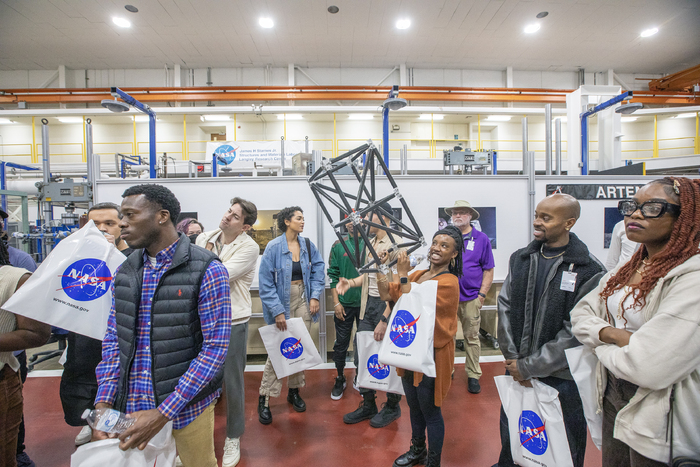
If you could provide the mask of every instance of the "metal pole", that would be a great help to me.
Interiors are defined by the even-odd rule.
[[[309,152],[309,140],[307,135],[305,138],[305,150],[304,152],[308,154]]]
[[[561,175],[562,152],[561,151],[562,147],[561,130],[561,118],[557,118],[555,121],[555,141],[556,141],[555,145],[556,165],[556,175]]]
[[[528,126],[527,117],[522,117],[522,149],[523,169],[522,173],[527,174],[528,169],[527,165],[528,161],[527,157],[528,147]]]
[[[282,176],[284,175],[285,163],[285,139],[283,135],[281,138],[281,145],[280,166],[280,170],[278,174],[278,176]]]
[[[545,107],[545,171],[546,175],[552,175],[552,133],[551,129],[552,125],[552,111],[551,104],[546,104]]]
[[[49,133],[48,120],[44,118],[42,121],[42,157],[43,179],[43,187],[47,187],[50,182],[50,168]],[[45,196],[42,201],[42,227],[44,230],[43,248],[44,258],[49,254],[52,248],[53,238],[50,229],[45,228],[53,219],[52,203],[45,201]]]
[[[404,145],[403,148],[403,154],[404,160],[403,167],[404,171],[403,174],[406,175],[407,175],[408,171],[407,163],[408,159],[408,150],[407,145]]]
[[[319,328],[319,350],[323,363],[327,362],[327,331],[326,326],[327,322],[326,311],[325,290],[319,298],[320,311]],[[317,235],[316,246],[318,251],[323,255],[324,249],[324,225],[323,221],[324,215],[321,203],[316,203],[316,215]],[[322,166],[322,150],[314,150],[312,154],[316,169]]]
[[[494,151],[492,157],[492,175],[497,175],[497,153],[498,152]]]
[[[87,181],[90,187],[94,191],[94,179],[93,148],[93,138],[91,120],[92,119],[88,118],[85,123],[86,145],[86,152],[87,174]],[[92,200],[90,200],[87,207],[91,208],[93,204]]]
[[[216,153],[213,153],[212,162],[212,177],[218,177],[218,170],[217,157]]]
[[[156,117],[154,113],[149,113],[149,173],[151,179],[155,179],[157,175],[156,174]]]
[[[383,116],[383,157],[385,165],[389,168],[389,108],[385,107],[382,114]]]
[[[588,175],[588,125],[587,127],[588,118],[585,114],[580,117],[581,125],[580,123],[581,131],[581,175]]]
[[[535,157],[535,152],[528,151],[526,154],[526,157],[528,161],[528,170],[527,174],[528,178],[529,196],[529,207],[530,219],[532,219],[534,215],[535,211],[535,163],[534,165]],[[534,240],[534,233],[532,227],[528,223],[529,233],[529,237],[530,241]]]

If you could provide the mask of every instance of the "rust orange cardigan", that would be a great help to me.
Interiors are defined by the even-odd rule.
[[[449,273],[440,275],[430,280],[436,280],[438,284],[436,304],[436,314],[434,334],[434,355],[436,367],[436,376],[434,402],[436,406],[440,407],[451,385],[451,377],[454,363],[455,347],[454,340],[457,330],[457,314],[460,296],[459,281],[455,275]],[[389,283],[389,291],[394,302],[396,302],[402,294],[399,283]],[[410,282],[415,282],[428,270],[419,270],[409,276]],[[423,377],[422,373],[414,372],[414,386],[418,386]],[[405,370],[396,368],[398,375],[403,376]]]

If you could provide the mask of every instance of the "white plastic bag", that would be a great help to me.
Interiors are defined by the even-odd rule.
[[[389,320],[389,325],[381,344],[379,355],[379,362],[398,368],[419,372],[429,377],[436,377],[433,346],[434,335],[436,299],[438,285],[437,281],[430,280],[421,284],[411,283],[411,293],[403,294],[396,303]]]
[[[598,405],[597,400],[597,375],[596,370],[598,363],[598,359],[589,347],[582,345],[577,347],[566,349],[565,352],[571,373],[577,385],[580,397],[582,401],[584,413],[592,440],[598,449],[602,450],[602,438],[603,412],[596,413]]]
[[[276,375],[278,379],[294,374],[321,364],[322,360],[304,323],[303,318],[292,318],[286,321],[287,331],[280,331],[275,324],[261,327],[259,331]]]
[[[508,426],[512,457],[516,464],[526,467],[574,467],[572,461],[557,390],[535,379],[531,379],[532,388],[524,387],[510,376],[504,375],[494,378],[504,410],[508,419]]]
[[[396,369],[388,365],[383,364],[378,361],[378,353],[382,342],[374,340],[374,333],[370,331],[356,332],[356,337],[358,357],[358,370],[357,385],[364,388],[384,391],[386,392],[404,395],[403,385],[401,379],[396,372]]]
[[[126,451],[119,450],[119,439],[111,439],[92,442],[79,447],[71,457],[70,467],[171,467],[175,465],[176,449],[176,444],[172,434],[172,422],[168,422],[163,429],[150,440],[146,448],[141,452],[137,447]]]
[[[89,221],[84,227],[58,243],[48,256],[20,289],[4,304],[3,308],[16,314],[100,340],[104,337],[112,301],[111,286],[115,271],[126,258],[114,245],[107,241],[101,231],[96,228],[93,221]]]

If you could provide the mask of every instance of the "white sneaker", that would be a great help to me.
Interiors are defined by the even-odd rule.
[[[80,446],[85,444],[91,441],[92,435],[92,429],[86,425],[81,430],[75,439],[75,445]]]
[[[175,461],[175,467],[183,467],[183,465],[179,455],[177,455]]]
[[[234,467],[239,463],[240,459],[240,438],[226,438],[224,448],[224,454],[223,456],[222,467]]]

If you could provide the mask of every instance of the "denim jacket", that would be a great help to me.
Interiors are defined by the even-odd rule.
[[[268,243],[262,256],[259,271],[259,293],[262,303],[264,320],[268,324],[274,324],[276,315],[284,313],[286,319],[290,319],[290,295],[292,271],[292,255],[287,244],[286,236],[283,234]],[[300,258],[307,305],[312,298],[319,300],[325,289],[325,264],[320,254],[313,243],[310,243],[311,251],[307,252],[306,241],[304,237],[298,236],[300,247]],[[314,322],[318,321],[319,314],[324,310],[320,310],[318,314],[311,316]]]

